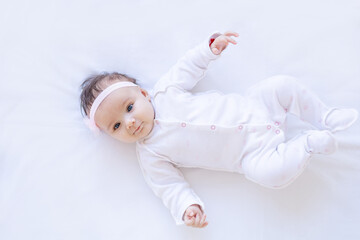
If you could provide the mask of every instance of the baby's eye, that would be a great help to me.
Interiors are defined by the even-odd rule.
[[[114,126],[114,130],[116,130],[120,127],[120,123],[116,123]]]
[[[129,104],[127,108],[127,111],[130,112],[132,110],[133,106],[133,104]]]

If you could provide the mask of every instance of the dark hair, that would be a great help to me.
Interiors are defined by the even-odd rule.
[[[92,75],[86,79],[84,81],[81,85],[82,92],[81,93],[80,97],[81,105],[81,109],[82,115],[88,115],[92,104],[97,96],[111,83],[117,81],[128,81],[133,83],[136,84],[136,79],[130,77],[124,74],[122,74],[115,72],[111,73],[105,72],[103,72],[99,74]],[[103,82],[107,82],[108,84],[107,84]]]

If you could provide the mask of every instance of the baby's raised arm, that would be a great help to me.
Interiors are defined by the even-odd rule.
[[[155,194],[157,196],[161,198],[164,204],[170,211],[178,226],[184,223],[184,214],[190,206],[196,206],[200,209],[204,208],[204,204],[193,190],[185,179],[181,171],[177,167],[162,156],[159,155],[144,145],[139,144],[137,147],[137,152],[140,166],[142,170],[145,180]]]
[[[221,52],[227,47],[229,43],[236,44],[236,41],[232,37],[238,37],[238,33],[229,31],[223,34],[217,33],[212,35],[205,41],[196,47],[188,51],[159,81],[154,87],[155,91],[161,91],[172,85],[183,89],[188,91],[192,89],[204,76],[207,68],[210,62],[220,57]]]

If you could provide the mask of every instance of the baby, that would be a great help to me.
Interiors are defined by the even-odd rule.
[[[230,44],[237,44],[233,38],[239,35],[234,32],[227,32],[223,34],[215,33],[199,46],[188,52],[156,83],[151,94],[137,85],[135,79],[119,73],[106,73],[88,78],[82,85],[81,106],[86,115],[87,125],[95,132],[101,131],[122,142],[135,143],[138,158],[145,180],[170,211],[177,224],[184,224],[195,227],[204,227],[208,224],[203,203],[185,180],[178,167],[195,167],[241,173],[249,179],[266,187],[281,188],[292,182],[304,169],[313,154],[331,154],[337,149],[337,143],[332,133],[349,127],[357,120],[358,114],[354,109],[329,108],[320,99],[290,76],[275,76],[261,82],[249,89],[243,96],[236,94],[223,95],[217,92],[208,92],[195,94],[189,92],[203,77],[209,63],[218,58],[224,49]],[[284,123],[288,113],[294,114],[301,119],[310,123],[317,129],[304,132],[285,142]]]

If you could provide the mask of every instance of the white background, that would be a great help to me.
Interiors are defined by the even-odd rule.
[[[271,239],[344,239],[351,240],[360,239],[360,127],[359,120],[351,129],[336,134],[340,150],[331,156],[315,156],[309,166],[296,182],[282,190],[266,189],[247,180],[242,175],[195,169],[185,169],[184,174],[206,205],[209,225],[206,229],[195,229],[184,226],[176,226],[168,211],[152,193],[143,180],[136,158],[133,145],[119,143],[106,136],[94,137],[83,124],[79,105],[80,83],[90,74],[103,71],[118,71],[136,78],[142,86],[149,89],[185,52],[205,39],[214,31],[234,30],[240,34],[237,46],[230,46],[219,60],[211,64],[204,80],[196,87],[195,91],[216,89],[226,93],[235,92],[241,93],[254,83],[276,74],[288,74],[296,77],[315,92],[331,107],[351,106],[360,109],[360,0],[333,0],[271,1],[261,0],[189,1],[103,1],[88,0],[72,1],[13,0],[0,2],[0,239],[87,239],[242,239],[246,240]],[[294,131],[305,126],[294,121]]]

